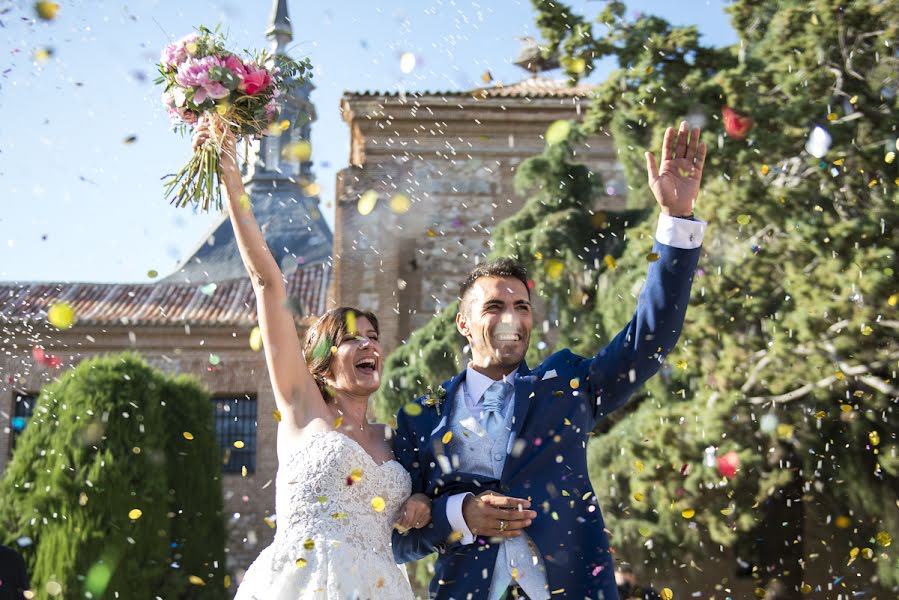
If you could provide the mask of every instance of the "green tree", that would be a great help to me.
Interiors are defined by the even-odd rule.
[[[583,129],[612,132],[636,202],[648,198],[642,149],[658,146],[665,127],[685,118],[705,122],[704,140],[711,146],[697,212],[711,222],[683,337],[661,373],[589,450],[593,474],[614,543],[644,557],[652,568],[669,570],[689,557],[716,555],[710,548],[729,547],[755,567],[760,589],[788,598],[814,586],[802,576],[822,543],[840,548],[852,570],[872,560],[883,586],[898,585],[899,561],[889,540],[899,534],[895,501],[899,480],[896,362],[896,238],[890,234],[897,224],[896,124],[898,3],[894,2],[734,2],[729,8],[741,45],[719,49],[702,47],[693,27],[675,27],[651,15],[625,21],[623,3],[610,2],[599,16],[604,32],[598,35],[563,4],[533,0],[548,52],[565,51],[570,76],[581,74],[575,58],[615,56],[620,68],[598,87]],[[627,321],[633,306],[618,299],[631,297],[642,280],[653,218],[628,232],[629,243],[615,270],[601,275],[597,303],[601,328],[610,329]],[[733,478],[724,477],[715,463],[732,450],[741,462]],[[748,132],[724,122],[732,109],[754,124]],[[834,578],[848,570],[831,566]]]
[[[135,355],[127,354],[86,360],[44,388],[0,485],[0,534],[5,543],[32,540],[22,548],[38,597],[49,597],[56,587],[64,596],[101,598],[133,597],[134,590],[152,590],[166,598],[223,598],[224,527],[217,447],[209,395],[200,385],[184,377],[168,379]]]

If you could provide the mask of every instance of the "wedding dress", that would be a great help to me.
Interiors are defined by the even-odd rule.
[[[236,600],[372,600],[376,599],[411,600],[413,595],[405,569],[394,562],[391,546],[391,533],[397,510],[410,494],[411,480],[405,469],[394,460],[379,464],[354,440],[339,431],[328,430],[311,433],[279,466],[276,481],[277,530],[273,543],[262,551],[246,572],[236,595]]]

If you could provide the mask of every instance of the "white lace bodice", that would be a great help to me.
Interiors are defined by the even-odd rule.
[[[280,465],[276,479],[276,539],[249,568],[236,598],[326,598],[330,600],[343,600],[347,598],[411,598],[412,594],[405,571],[394,563],[391,546],[391,536],[398,509],[409,495],[411,488],[410,476],[400,464],[393,460],[379,464],[353,439],[338,431],[328,430],[308,434]]]

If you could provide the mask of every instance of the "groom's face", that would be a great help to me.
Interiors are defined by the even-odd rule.
[[[523,359],[527,350],[533,323],[532,310],[527,287],[516,278],[496,277],[481,277],[475,281],[462,300],[462,309],[457,318],[457,328],[469,342],[475,366],[501,368],[506,371],[516,368]]]

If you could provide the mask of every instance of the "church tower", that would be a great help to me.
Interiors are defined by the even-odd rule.
[[[319,209],[319,199],[311,160],[296,160],[297,153],[290,150],[310,141],[312,124],[317,116],[310,98],[314,86],[308,82],[281,95],[278,100],[281,106],[280,122],[287,121],[287,127],[277,135],[268,135],[250,142],[245,150],[246,159],[241,166],[245,186],[251,200],[253,211],[273,255],[286,276],[298,268],[326,263],[329,270],[332,247],[332,234]],[[165,282],[212,283],[246,276],[227,214],[223,214],[190,255]],[[273,54],[285,56],[289,54],[288,45],[294,37],[286,0],[274,0],[269,24],[265,32]]]

